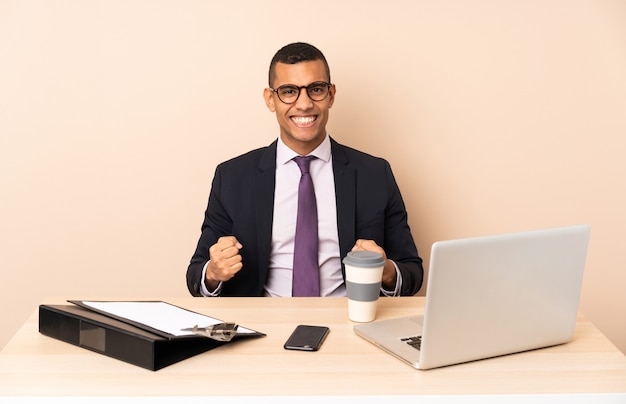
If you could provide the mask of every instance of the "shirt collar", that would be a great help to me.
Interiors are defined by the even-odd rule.
[[[276,158],[277,166],[286,164],[298,155],[298,154],[284,144],[282,140],[279,135],[277,145],[277,153]],[[320,145],[310,153],[307,155],[312,155],[325,162],[329,162],[331,155],[331,149],[330,138],[328,132]]]

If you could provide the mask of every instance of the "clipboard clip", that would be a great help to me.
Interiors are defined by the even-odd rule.
[[[196,324],[194,327],[181,329],[181,331],[190,331],[197,335],[203,336],[215,340],[219,341],[226,342],[230,341],[237,333],[238,325],[233,323],[224,322],[226,323],[220,323],[204,327],[200,327]]]

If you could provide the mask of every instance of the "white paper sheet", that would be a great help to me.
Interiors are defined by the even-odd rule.
[[[182,331],[182,329],[194,327],[196,325],[203,327],[223,322],[223,321],[184,309],[165,302],[153,301],[82,301],[83,304],[94,309],[133,321],[167,333],[176,336],[194,335],[192,331]],[[237,330],[238,334],[255,333],[255,331],[239,326]]]

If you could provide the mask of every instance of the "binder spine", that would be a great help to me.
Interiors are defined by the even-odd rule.
[[[145,339],[138,335],[86,318],[75,316],[70,313],[55,310],[49,307],[41,305],[39,309],[39,332],[44,335],[120,360],[151,370],[157,370],[155,362],[154,341]]]

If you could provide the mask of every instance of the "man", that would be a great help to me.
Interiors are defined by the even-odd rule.
[[[319,271],[319,296],[345,296],[345,280],[341,260],[351,250],[379,251],[385,259],[381,290],[384,295],[413,295],[421,288],[423,277],[422,262],[409,229],[404,203],[390,167],[386,161],[338,144],[325,130],[337,88],[330,82],[330,72],[325,56],[316,48],[306,43],[294,43],[280,49],[271,61],[269,72],[269,87],[263,91],[267,108],[276,115],[280,130],[279,138],[267,147],[254,150],[218,165],[213,181],[200,239],[187,271],[187,285],[193,296],[295,296],[293,277],[300,258],[294,258],[299,185],[302,174],[294,159],[298,156],[314,156],[309,169],[313,184],[317,215],[317,259],[315,271]]]

